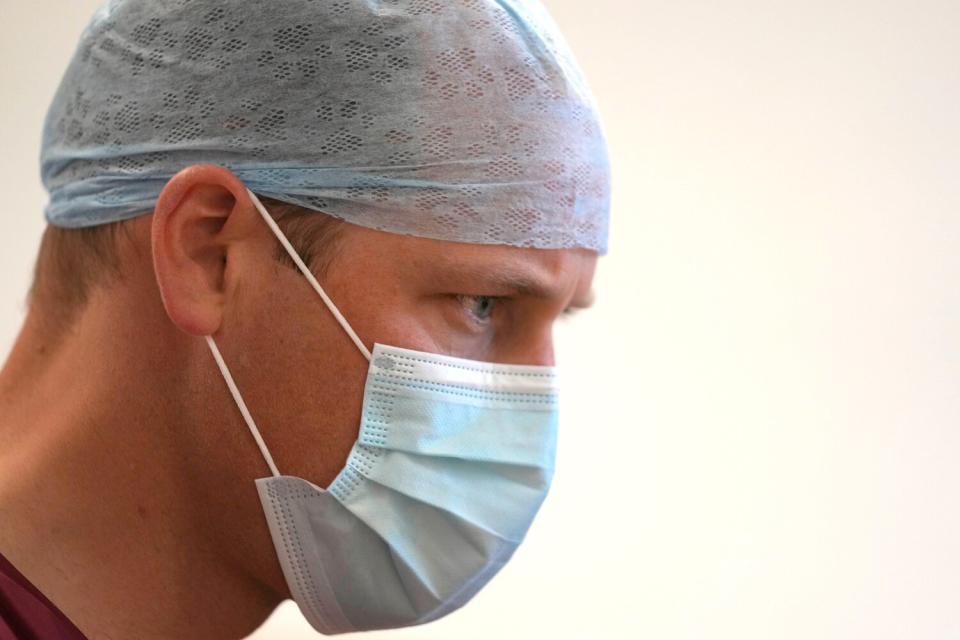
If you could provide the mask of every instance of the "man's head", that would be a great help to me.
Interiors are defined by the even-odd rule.
[[[589,305],[596,259],[606,251],[609,181],[606,147],[592,98],[559,32],[537,2],[391,0],[383,2],[291,0],[227,4],[204,0],[112,0],[93,18],[48,112],[41,160],[43,179],[51,195],[25,332],[6,379],[29,379],[84,415],[73,416],[37,398],[36,411],[49,411],[73,439],[70,455],[122,461],[149,475],[127,487],[132,471],[114,478],[133,504],[148,485],[171,533],[204,540],[196,560],[243,573],[262,602],[289,595],[267,543],[262,514],[249,491],[251,480],[270,475],[217,372],[204,336],[213,337],[280,470],[326,488],[341,470],[358,436],[369,364],[280,246],[249,195],[257,194],[368,350],[376,343],[489,363],[552,366],[554,321],[567,309]],[[505,465],[498,473],[521,484],[538,482],[528,472]],[[34,452],[52,450],[38,435]]]

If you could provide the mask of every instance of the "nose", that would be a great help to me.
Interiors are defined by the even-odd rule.
[[[516,364],[546,366],[555,366],[555,360],[552,330],[552,324],[535,331],[518,337],[516,342],[498,354],[498,362],[506,364]]]

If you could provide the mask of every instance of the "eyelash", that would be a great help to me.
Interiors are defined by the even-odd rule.
[[[510,298],[506,296],[477,295],[469,294],[454,294],[454,297],[461,305],[466,306],[465,301],[481,298],[490,299],[493,303],[493,307],[490,312],[492,314],[495,309]],[[573,317],[579,313],[581,309],[574,307],[565,307],[560,315],[560,321],[568,321]],[[478,319],[468,312],[467,313],[471,316],[471,320],[477,325],[482,326],[488,326],[490,318],[483,320]]]
[[[481,299],[487,299],[493,302],[490,312],[492,314],[496,308],[509,298],[505,296],[477,295],[469,294],[456,294],[455,297],[460,304],[465,308],[465,312],[470,316],[473,323],[480,326],[488,326],[490,319],[489,315],[486,319],[480,319],[468,312],[466,301]]]

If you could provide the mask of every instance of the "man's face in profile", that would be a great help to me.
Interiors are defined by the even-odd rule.
[[[160,290],[171,320],[187,332],[216,334],[225,357],[281,468],[326,487],[343,466],[358,430],[367,363],[300,272],[270,259],[278,242],[254,212],[221,210],[221,215],[243,216],[243,223],[229,219],[218,233],[227,239],[234,228],[247,235],[233,240],[222,269],[211,256],[224,240],[214,239],[211,212],[226,201],[220,187],[202,181],[219,172],[198,166],[181,174],[189,183],[185,198],[165,217],[154,220],[154,238],[168,238],[152,245]],[[484,361],[513,364],[554,365],[552,326],[564,312],[589,305],[597,253],[586,249],[543,249],[451,242],[390,233],[345,223],[321,284],[368,348],[378,343]],[[237,435],[246,437],[242,423],[233,415]],[[223,291],[213,292],[211,285],[221,280]],[[202,353],[206,346],[197,338],[194,345]]]

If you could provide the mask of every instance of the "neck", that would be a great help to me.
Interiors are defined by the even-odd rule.
[[[242,431],[224,389],[213,389],[212,361],[199,366],[204,341],[175,331],[162,312],[139,315],[135,323],[107,300],[96,298],[68,332],[52,341],[41,324],[29,316],[0,375],[0,542],[0,551],[90,638],[238,638],[251,633],[286,595],[252,479],[265,475]],[[210,459],[211,446],[233,461],[229,464]],[[146,318],[160,318],[153,327]]]

